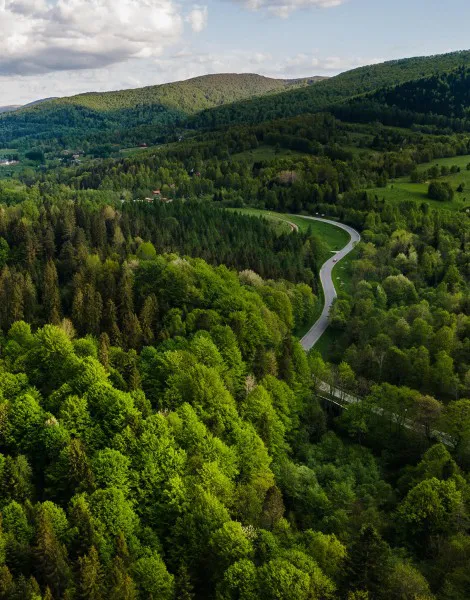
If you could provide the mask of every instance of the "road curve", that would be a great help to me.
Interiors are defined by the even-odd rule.
[[[322,265],[320,272],[320,279],[324,295],[324,306],[320,317],[302,339],[300,342],[304,350],[308,352],[318,341],[328,327],[328,321],[330,309],[333,302],[337,296],[332,277],[333,267],[347,255],[352,251],[357,242],[361,241],[361,236],[356,230],[349,226],[335,221],[321,218],[298,215],[303,218],[327,223],[342,229],[350,235],[350,241],[343,249],[339,251]]]

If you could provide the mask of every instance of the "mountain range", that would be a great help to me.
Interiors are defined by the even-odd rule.
[[[406,93],[412,98],[414,82],[449,77],[447,84],[458,94],[457,104],[465,98],[466,78],[460,84],[455,83],[455,73],[470,63],[470,50],[434,56],[407,58],[354,69],[331,78],[313,77],[301,79],[274,79],[255,74],[228,74],[208,75],[173,83],[121,91],[83,94],[70,97],[46,99],[5,113],[0,116],[0,147],[26,148],[46,140],[60,140],[67,145],[109,143],[125,146],[143,143],[152,144],[180,136],[182,132],[204,130],[243,124],[256,124],[264,121],[323,111],[331,112],[340,118],[345,117],[361,121],[366,107],[369,114],[373,108],[374,119],[390,118],[390,108],[410,112],[411,103],[407,103]],[[450,91],[436,103],[421,103],[429,112],[444,111],[446,118],[463,118],[468,114],[464,109],[448,110],[454,103]],[[423,96],[423,85],[417,84]],[[395,88],[403,91],[394,93]]]

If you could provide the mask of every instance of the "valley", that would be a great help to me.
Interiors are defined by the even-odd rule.
[[[329,77],[273,78],[252,74],[208,75],[156,86],[53,98],[0,115],[0,363],[0,600],[467,600],[470,538],[470,94],[467,51],[376,63]]]

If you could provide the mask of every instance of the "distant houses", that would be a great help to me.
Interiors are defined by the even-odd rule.
[[[144,198],[134,198],[131,202],[143,202],[152,203],[157,200],[163,203],[172,203],[174,198],[168,198],[163,196],[161,190],[152,190],[152,197],[149,196]],[[123,198],[120,199],[123,204],[126,200]]]

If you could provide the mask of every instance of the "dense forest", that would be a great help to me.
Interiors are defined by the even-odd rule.
[[[368,121],[372,120],[372,113],[376,114],[378,120],[388,124],[401,125],[407,127],[421,123],[433,125],[442,128],[446,127],[459,131],[470,131],[469,105],[470,75],[470,68],[462,66],[458,69],[403,83],[394,87],[388,87],[356,100],[350,101],[346,107],[340,107],[333,109],[334,113],[348,120],[360,119]]]
[[[346,322],[370,338],[374,359],[390,351],[393,361],[402,350],[392,343],[405,335],[434,350],[426,381],[386,381],[402,367],[388,367],[388,354],[371,374],[360,369],[350,347],[338,367],[326,363],[315,353],[308,359],[292,335],[293,326],[309,320],[316,301],[308,284],[261,278],[243,258],[234,258],[237,271],[173,253],[186,247],[184,236],[216,235],[214,227],[202,228],[208,207],[134,203],[116,208],[89,191],[74,199],[58,197],[63,189],[32,188],[30,198],[2,210],[2,278],[1,454],[2,565],[0,569],[0,592],[6,598],[267,598],[433,598],[432,589],[442,597],[465,598],[468,484],[465,476],[470,438],[470,400],[456,400],[459,373],[445,374],[453,344],[459,369],[468,362],[468,320],[462,313],[466,274],[460,259],[446,270],[431,260],[427,277],[438,292],[435,301],[413,274],[393,276],[381,246],[392,242],[399,261],[413,261],[412,232],[388,235],[387,222],[396,231],[395,215],[369,206],[362,257],[354,262],[358,291]],[[295,234],[276,238],[268,223],[212,209],[212,221],[232,240],[239,236],[270,248],[275,265],[276,239],[282,244],[285,264],[296,264],[299,247],[311,246],[303,260],[315,260],[314,237]],[[319,379],[367,395],[362,405],[343,413],[332,432],[315,395]],[[441,250],[450,253],[464,225],[419,211],[415,216],[417,228],[428,228],[431,238],[420,255],[432,257],[437,222]],[[377,418],[376,408],[414,420],[417,429],[410,431],[404,422]],[[433,444],[432,429],[437,426],[450,433],[452,448]],[[341,329],[348,299],[340,298],[332,316],[332,327]],[[409,373],[425,375],[425,347],[414,349],[419,362]],[[368,264],[384,269],[373,277]],[[296,277],[303,279],[309,271],[301,268]],[[390,330],[382,331],[381,322],[390,322]]]
[[[202,112],[189,122],[183,104],[197,101],[184,86],[173,93],[174,107],[154,104],[151,91],[82,96],[82,106],[58,102],[0,118],[0,143],[31,161],[0,181],[0,600],[467,600],[470,596],[470,211],[463,180],[470,169],[470,135],[465,131],[468,114],[468,52],[399,61],[356,70],[305,88],[275,94],[277,83],[259,98]],[[347,281],[331,307],[326,337],[307,355],[298,340],[320,314],[323,302],[318,270],[332,252],[325,238],[306,225],[297,231],[244,213],[245,208],[327,217],[356,227],[363,239],[333,273]],[[216,104],[236,99],[224,93],[255,95],[231,77],[200,82]],[[120,146],[152,140],[162,145],[122,156]],[[421,185],[419,200],[400,190],[399,185]]]
[[[22,110],[0,116],[0,147],[28,148],[33,141],[56,145],[60,148],[100,142],[131,146],[141,143],[154,144],[169,137],[174,139],[191,134],[193,130],[204,130],[238,124],[257,123],[333,109],[341,116],[343,103],[348,105],[348,117],[364,121],[381,120],[380,111],[390,112],[387,106],[378,102],[371,102],[368,113],[354,110],[347,101],[358,96],[427,77],[439,76],[467,65],[470,52],[464,51],[429,57],[422,57],[397,60],[355,69],[331,78],[314,77],[297,80],[272,79],[252,74],[230,74],[205,76],[171,84],[114,92],[84,94],[67,98],[54,99]],[[449,121],[442,119],[436,123],[443,127],[449,127]],[[409,126],[411,117],[403,125]],[[373,108],[375,112],[366,118]]]
[[[107,141],[124,145],[136,145],[143,141],[153,142],[176,126],[183,124],[188,116],[201,110],[247,98],[281,92],[288,89],[297,89],[316,82],[318,78],[294,80],[272,79],[253,74],[226,74],[203,76],[180,82],[114,92],[81,94],[77,96],[49,100],[3,116],[0,120],[0,148],[14,144],[26,148],[31,139],[38,140],[56,141],[63,146],[74,142],[82,144],[94,140]]]

